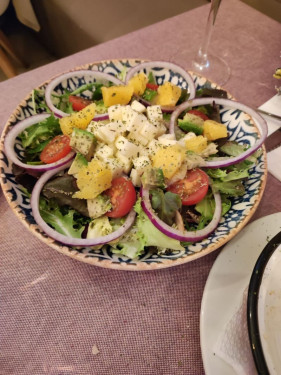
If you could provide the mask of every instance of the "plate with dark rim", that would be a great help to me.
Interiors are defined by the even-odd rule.
[[[233,367],[218,355],[215,355],[217,344],[224,331],[224,328],[237,311],[237,307],[241,305],[241,301],[244,293],[248,287],[253,270],[258,258],[266,245],[281,229],[281,211],[258,219],[252,222],[242,229],[238,235],[226,244],[216,259],[212,267],[205,285],[201,304],[200,323],[200,340],[203,363],[206,375],[220,374],[235,375],[237,374]],[[247,328],[245,328],[245,335],[248,336]],[[252,348],[248,347],[249,355]]]
[[[254,267],[250,281],[248,292],[247,307],[247,316],[249,337],[252,351],[258,374],[265,375],[276,375],[281,374],[281,302],[281,231],[275,235],[265,247],[258,259]]]

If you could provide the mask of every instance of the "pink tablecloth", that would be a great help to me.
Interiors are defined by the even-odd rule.
[[[0,191],[0,234],[1,238],[0,283],[0,375],[32,375],[52,374],[99,375],[141,375],[204,374],[199,337],[200,304],[206,279],[219,250],[203,258],[179,267],[149,272],[125,272],[100,268],[81,263],[58,253],[33,237],[17,219]],[[54,75],[79,65],[98,60],[113,58],[141,58],[171,60],[189,68],[185,57],[189,48],[196,48],[201,40],[202,22],[207,16],[208,9],[207,5],[98,46],[94,47],[4,82],[0,84],[0,126],[1,130],[14,108],[32,89]],[[280,39],[281,25],[236,0],[223,1],[218,17],[211,45],[213,52],[223,55],[231,66],[232,75],[225,87],[240,101],[256,108],[275,94],[273,72],[280,64]],[[281,210],[281,183],[269,175],[266,190],[254,219]]]

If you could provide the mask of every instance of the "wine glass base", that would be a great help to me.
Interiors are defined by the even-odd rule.
[[[192,61],[191,69],[194,73],[198,73],[203,76],[207,78],[221,86],[225,84],[229,79],[231,74],[231,70],[229,66],[226,61],[219,57],[208,53],[208,59],[199,61],[194,59]]]

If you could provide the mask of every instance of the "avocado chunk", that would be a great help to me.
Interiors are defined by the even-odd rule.
[[[77,174],[82,167],[87,165],[88,163],[88,162],[84,156],[80,153],[78,152],[75,157],[68,171],[68,174],[73,175]]]
[[[186,113],[183,119],[179,119],[178,121],[178,125],[180,128],[186,132],[192,132],[196,134],[197,135],[201,135],[203,134],[203,130],[204,120],[200,117],[196,115],[190,113]]]
[[[103,114],[107,112],[107,108],[104,104],[103,100],[100,100],[95,102],[96,106],[96,113],[101,114]]]
[[[107,216],[102,216],[102,217],[95,219],[90,222],[88,227],[87,238],[95,238],[108,235],[109,234],[113,231],[113,229],[111,225]]]
[[[160,168],[149,168],[145,169],[143,174],[141,178],[141,181],[143,185],[144,186],[164,188],[165,186],[165,180],[163,170]]]
[[[86,130],[78,129],[79,128],[74,128],[71,136],[70,145],[75,151],[80,153],[85,157],[87,161],[90,161],[93,155],[94,150],[96,145],[96,139],[94,135]]]
[[[87,200],[87,209],[88,207],[89,216],[94,219],[99,217],[103,215],[111,209],[111,205],[109,196],[100,195],[96,197],[96,198]]]

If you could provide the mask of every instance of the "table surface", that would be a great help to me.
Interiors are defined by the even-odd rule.
[[[77,375],[88,374],[108,375],[113,374],[168,374],[204,374],[199,337],[200,305],[205,284],[210,270],[220,250],[185,265],[156,271],[128,272],[100,268],[79,262],[61,254],[46,245],[29,233],[16,218],[0,190],[1,254],[0,374],[73,374]],[[0,83],[0,127],[1,131],[15,107],[32,89],[55,75],[77,66],[96,61],[115,58],[142,58],[156,60],[169,60],[189,68],[188,56],[190,49],[196,49],[202,38],[202,21],[208,17],[209,4],[94,47]],[[212,52],[225,58],[233,71],[225,87],[237,100],[256,108],[274,95],[276,80],[271,76],[280,63],[281,25],[237,0],[222,1],[211,43]],[[269,174],[264,195],[252,220],[281,210],[281,183]],[[99,354],[93,354],[93,349],[98,348]]]

